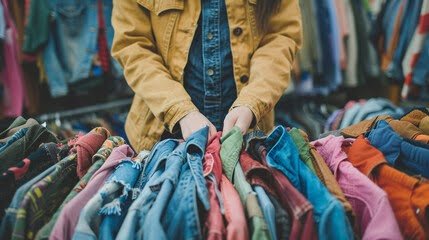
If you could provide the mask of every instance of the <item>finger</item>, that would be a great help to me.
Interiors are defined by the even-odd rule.
[[[223,135],[227,134],[234,126],[236,123],[237,119],[238,118],[230,114],[228,114],[224,121],[223,133],[221,134]]]
[[[216,127],[212,124],[210,124],[209,127],[209,139],[213,138],[217,133],[217,131]]]

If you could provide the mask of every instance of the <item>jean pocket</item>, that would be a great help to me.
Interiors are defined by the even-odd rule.
[[[69,36],[74,36],[84,29],[83,28],[84,22],[86,18],[84,16],[87,5],[84,1],[80,0],[63,0],[58,2],[56,7],[58,16],[58,19],[64,27],[64,33]]]

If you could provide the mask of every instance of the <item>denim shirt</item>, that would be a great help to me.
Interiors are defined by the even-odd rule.
[[[192,101],[202,114],[206,116],[215,126],[218,130],[222,128],[224,119],[229,109],[237,97],[236,88],[234,79],[232,57],[230,42],[230,38],[226,6],[224,0],[201,0],[202,6],[202,10],[195,36],[192,43],[188,61],[184,73],[184,87],[191,97]]]
[[[295,188],[301,192],[311,203],[314,207],[314,220],[318,228],[318,235],[319,239],[353,239],[353,231],[344,209],[340,202],[331,195],[326,188],[320,181],[302,161],[299,156],[298,151],[291,137],[284,127],[279,126],[271,133],[265,141],[268,151],[266,159],[269,166],[282,172],[288,178]]]
[[[99,27],[98,22],[97,0],[55,0],[50,2],[51,14],[51,18],[53,22],[46,47],[42,53],[47,77],[49,84],[50,92],[53,97],[65,96],[68,92],[68,84],[87,79],[90,75],[92,66],[93,58],[98,52],[97,36]],[[106,25],[106,33],[108,49],[111,49],[114,31],[110,21],[112,13],[112,0],[103,0],[103,13]],[[122,75],[122,70],[119,64],[112,59],[112,72],[114,76],[118,78]]]

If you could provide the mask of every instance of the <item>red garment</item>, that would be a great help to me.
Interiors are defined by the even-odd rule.
[[[252,186],[256,185],[260,186],[271,195],[277,197],[277,195],[273,187],[274,179],[270,171],[270,169],[252,158],[247,152],[243,151],[241,154],[239,161],[243,171],[246,177],[246,179]]]
[[[203,166],[204,175],[206,178],[206,183],[209,193],[210,208],[208,212],[204,228],[204,238],[210,240],[220,240],[225,239],[226,232],[222,214],[221,210],[219,196],[215,193],[219,192],[219,185],[222,179],[222,166],[221,162],[219,148],[220,150],[220,133],[211,139],[206,150]]]
[[[207,185],[209,192],[210,208],[207,214],[204,230],[204,239],[211,239],[244,240],[249,239],[249,232],[243,207],[239,195],[232,184],[222,173],[222,164],[220,154],[221,145],[220,141],[222,133],[218,132],[216,136],[211,139],[206,149],[203,166],[204,175],[207,180]],[[223,205],[225,221],[222,215],[221,207]]]
[[[271,171],[274,178],[274,188],[284,209],[286,208],[292,218],[292,226],[291,230],[290,239],[318,239],[316,225],[314,221],[313,214],[313,207],[303,195],[295,188],[293,186],[286,177],[286,176],[279,171],[275,169],[271,168]],[[263,145],[259,145],[258,149],[261,160],[264,165],[268,167],[266,160],[266,149]]]
[[[92,164],[92,159],[93,155],[97,152],[104,142],[110,135],[107,129],[103,128],[95,128],[89,133],[82,137],[78,139],[74,146],[75,147],[71,150],[77,154],[77,174],[79,178],[82,178],[86,173],[89,168]]]
[[[98,46],[99,52],[98,52],[101,65],[101,67],[105,73],[108,73],[110,68],[110,56],[108,47],[107,42],[106,30],[106,26],[104,18],[103,8],[103,4],[102,0],[98,0],[98,17],[99,25],[98,42]]]
[[[249,232],[246,219],[240,197],[232,184],[225,175],[222,175],[221,190],[222,195],[224,202],[225,217],[227,225],[226,232],[227,233],[226,240],[245,240],[249,239]]]

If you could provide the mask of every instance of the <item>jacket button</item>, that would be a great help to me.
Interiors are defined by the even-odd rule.
[[[237,27],[233,30],[233,34],[236,36],[240,36],[241,35],[243,31],[241,27]]]
[[[250,78],[246,75],[242,75],[240,78],[241,83],[247,83],[249,79]]]

